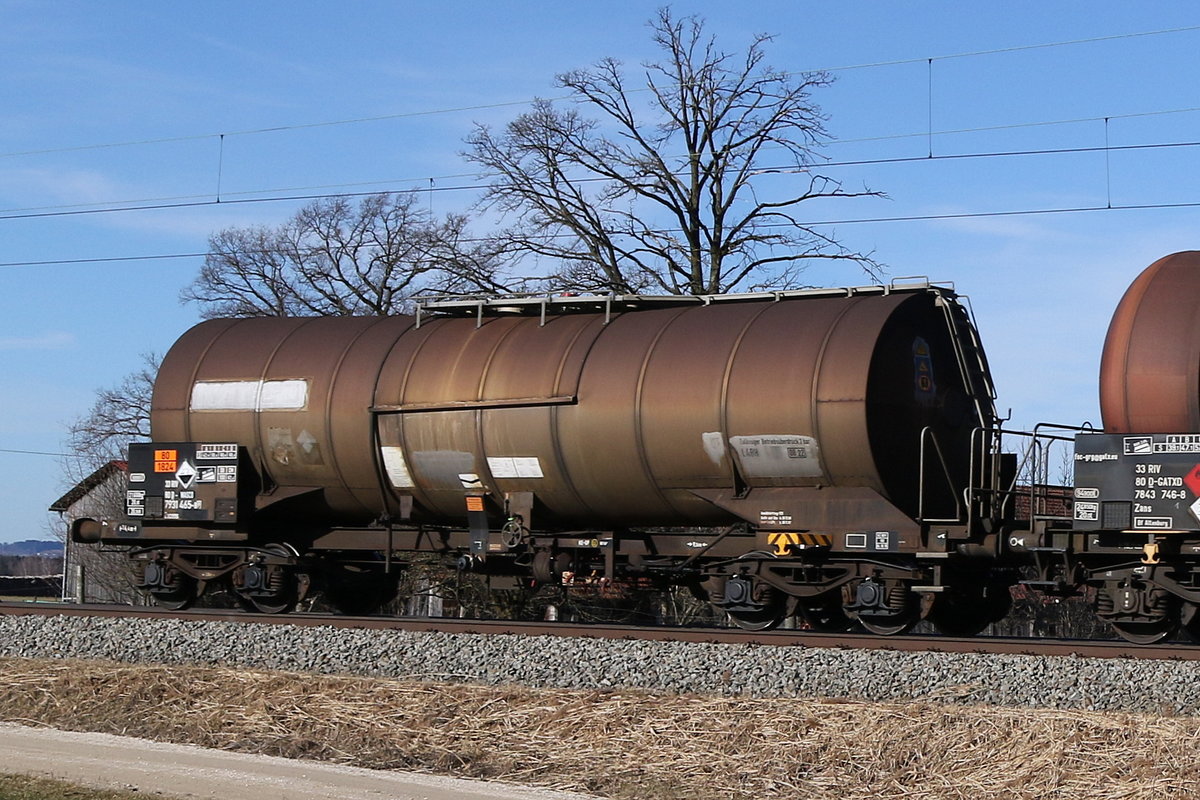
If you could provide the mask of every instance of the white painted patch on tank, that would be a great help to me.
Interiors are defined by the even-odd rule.
[[[307,406],[308,381],[303,379],[261,381],[197,381],[193,386],[190,403],[190,411],[227,411],[302,410]]]
[[[488,457],[487,460],[489,472],[491,473],[493,478],[502,479],[500,478],[509,479],[518,477],[516,471],[514,460],[510,457]]]
[[[291,379],[293,380],[281,380],[263,381],[258,404],[258,410],[297,410],[305,408],[307,404],[308,380]]]
[[[518,477],[539,479],[544,477],[539,459],[535,457],[515,457],[513,460],[515,465]]]
[[[726,449],[724,437],[721,431],[702,433],[702,443],[706,453],[716,466],[720,466],[726,455]]]
[[[744,476],[748,478],[817,478],[823,475],[818,442],[813,436],[774,434],[770,435],[740,436],[730,437],[729,441]]]
[[[191,411],[220,410],[255,410],[261,381],[198,381],[193,386],[190,405]]]
[[[394,488],[414,488],[415,484],[409,472],[402,448],[395,446],[382,446],[381,453],[385,470]]]

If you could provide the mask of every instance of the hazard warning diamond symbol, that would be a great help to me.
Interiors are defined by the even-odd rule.
[[[184,489],[189,489],[197,474],[196,468],[189,462],[185,460],[180,465],[175,474],[176,479]]]
[[[1200,495],[1200,463],[1191,469],[1183,478],[1184,484],[1196,495]]]

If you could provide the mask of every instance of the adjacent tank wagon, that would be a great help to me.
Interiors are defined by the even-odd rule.
[[[1169,637],[1182,625],[1194,637],[1200,637],[1200,312],[1200,252],[1190,251],[1163,257],[1144,270],[1127,290],[1113,316],[1104,345],[1100,375],[1100,402],[1105,431],[1080,433],[1075,440],[1074,512],[1070,531],[1047,531],[1041,538],[1042,549],[1036,553],[1039,570],[1053,590],[1070,593],[1084,586],[1092,588],[1097,613],[1133,642],[1153,642]]]

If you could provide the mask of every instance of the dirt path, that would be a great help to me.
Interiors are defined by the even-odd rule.
[[[370,770],[313,762],[227,752],[95,733],[78,733],[0,723],[0,771],[58,778],[90,786],[164,793],[183,798],[211,798],[217,800],[384,800],[588,800],[585,795],[527,788],[500,783],[454,779],[422,774]]]

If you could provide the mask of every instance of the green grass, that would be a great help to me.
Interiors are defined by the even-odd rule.
[[[11,774],[0,774],[0,800],[145,800],[148,795],[161,798],[166,796],[157,793],[114,791],[96,789],[58,780]]]

